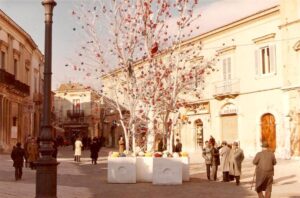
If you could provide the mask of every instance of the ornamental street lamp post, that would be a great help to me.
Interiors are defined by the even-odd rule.
[[[43,116],[42,125],[40,135],[40,149],[41,157],[36,163],[37,168],[36,177],[36,198],[57,198],[57,166],[58,164],[56,159],[52,157],[53,149],[52,143],[53,137],[52,137],[51,114],[51,83],[52,67],[51,63],[52,59],[52,23],[53,9],[56,4],[55,0],[43,0],[42,4],[45,9],[45,62],[44,81],[44,85]]]

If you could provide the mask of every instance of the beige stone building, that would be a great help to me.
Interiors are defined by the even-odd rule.
[[[238,141],[247,156],[252,156],[260,150],[261,140],[268,141],[278,157],[287,158],[300,156],[300,69],[299,65],[300,59],[300,0],[279,0],[272,4],[260,8],[241,18],[237,18],[228,23],[213,28],[184,42],[182,46],[191,47],[193,43],[201,42],[203,46],[199,60],[199,65],[202,57],[211,57],[217,53],[219,61],[214,66],[218,70],[206,78],[205,89],[200,100],[190,100],[186,107],[180,109],[180,121],[177,125],[175,135],[182,140],[183,149],[192,153],[201,153],[204,141],[209,139],[210,135],[214,136],[217,142],[225,140],[229,142]],[[104,84],[109,82],[109,75],[103,77]]]
[[[55,92],[54,103],[54,111],[56,119],[54,124],[57,129],[60,128],[64,130],[64,134],[65,138],[70,139],[73,134],[80,136],[87,136],[92,137],[99,136],[100,120],[100,95],[98,94],[91,88],[78,83],[66,83],[61,85]]]
[[[43,55],[36,44],[29,35],[8,16],[0,9],[0,150],[8,150],[18,141],[24,143],[25,137],[29,135],[37,136],[39,132],[41,115],[41,110],[40,106],[42,101],[42,89]]]

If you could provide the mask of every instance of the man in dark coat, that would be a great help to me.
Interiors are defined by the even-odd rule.
[[[276,159],[274,153],[270,150],[268,148],[268,143],[263,141],[262,146],[262,151],[257,153],[253,161],[253,164],[256,165],[256,190],[258,194],[258,197],[261,198],[265,197],[266,198],[270,198],[271,196],[272,187],[274,172],[274,166],[276,163]],[[264,196],[262,191],[265,191],[265,196]]]
[[[179,139],[176,139],[175,152],[180,153],[182,150],[182,144],[181,144]]]
[[[22,170],[24,162],[25,156],[25,152],[23,148],[21,148],[21,143],[18,142],[16,145],[16,147],[14,147],[11,154],[11,158],[13,161],[13,165],[15,168],[15,180],[20,180],[22,177]]]
[[[220,159],[219,150],[215,147],[217,146],[212,146],[212,180],[213,178],[215,182],[217,178],[217,173],[218,167],[220,164]]]
[[[92,164],[97,164],[98,154],[98,153],[100,149],[100,147],[97,141],[97,138],[93,138],[93,141],[91,145],[90,146],[90,150],[91,154]]]

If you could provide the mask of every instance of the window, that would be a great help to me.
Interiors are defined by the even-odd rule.
[[[14,59],[14,74],[16,79],[17,79],[18,69],[18,60],[16,59]]]
[[[26,77],[26,82],[28,86],[30,83],[30,77],[29,68],[27,67],[25,68],[26,74],[25,73]]]
[[[276,58],[275,51],[275,45],[270,45],[272,46],[266,46],[262,47],[257,50],[256,49],[255,56],[256,74],[257,75],[262,75],[275,74],[276,72],[276,67],[275,62]]]
[[[80,111],[80,99],[73,99],[73,111]]]
[[[1,57],[0,55],[1,60],[0,64],[1,62],[1,64],[0,68],[4,69],[5,67],[6,59],[6,55],[4,51],[1,51]]]
[[[34,76],[34,93],[37,93],[37,78],[38,77]]]
[[[231,57],[228,57],[224,58],[222,62],[223,68],[223,79],[224,81],[228,81],[232,79],[232,64]]]

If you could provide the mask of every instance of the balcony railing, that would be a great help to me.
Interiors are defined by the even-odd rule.
[[[77,110],[73,109],[75,110],[67,110],[67,116],[72,119],[74,119],[83,118],[84,116],[84,110]]]
[[[233,79],[235,80],[231,80],[223,81],[215,83],[215,87],[213,95],[216,99],[222,99],[228,97],[233,98],[240,94],[240,80],[238,79]]]
[[[5,85],[10,86],[14,84],[15,78],[13,74],[11,74],[3,69],[0,69],[0,83],[7,84]]]
[[[30,95],[30,86],[29,86],[26,84],[18,80],[15,80],[14,82],[14,86],[13,90],[14,89],[20,93],[27,96]]]
[[[3,69],[0,69],[0,82],[8,87],[12,90],[17,91],[15,92],[21,95],[28,96],[30,95],[30,87],[26,84],[25,84],[18,80],[16,80],[14,75],[8,72]]]

